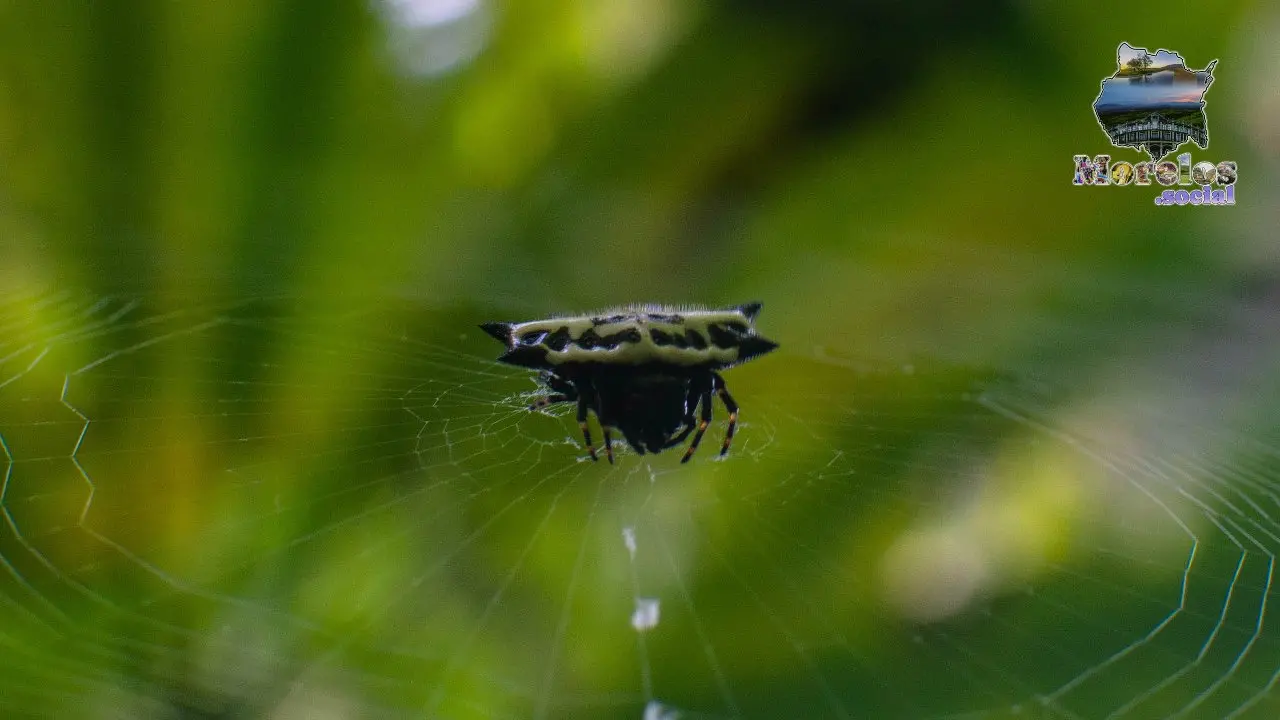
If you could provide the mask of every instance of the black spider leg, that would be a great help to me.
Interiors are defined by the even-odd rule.
[[[529,408],[532,411],[536,411],[557,403],[573,401],[577,399],[576,397],[571,397],[565,394],[557,393],[540,398],[530,405]]]
[[[557,403],[574,401],[578,400],[579,394],[573,384],[549,372],[543,372],[540,379],[548,388],[557,392],[541,398],[532,403],[529,408],[533,412]]]
[[[610,464],[614,464],[614,454],[612,448],[612,439],[611,428],[608,426],[602,426],[602,430],[604,438],[604,442],[607,458]]]
[[[701,409],[701,417],[694,438],[682,459],[680,463],[687,463],[698,447],[709,425],[712,418],[712,405],[711,388],[708,387],[702,391],[699,402]]]
[[[530,411],[540,410],[555,403],[577,401],[578,407],[577,417],[589,455],[594,462],[598,460],[593,445],[587,421],[587,415],[591,399],[595,396],[594,388],[589,387],[582,393],[571,381],[549,372],[541,373],[541,379],[548,388],[559,391],[550,395],[540,398],[530,405]],[[608,443],[608,433],[606,429],[606,443]]]
[[[729,413],[726,435],[719,455],[724,456],[728,451],[736,429],[739,407],[727,390],[725,382],[719,374],[713,373],[712,378],[714,387]]]
[[[578,392],[576,387],[573,382],[550,371],[542,371],[539,375],[541,382],[546,385],[549,389],[568,395],[576,399]]]
[[[703,393],[697,384],[691,383],[686,399],[686,411],[683,430],[663,445],[663,450],[683,443],[695,427],[694,414],[698,406]]]
[[[595,412],[598,420],[601,426],[604,439],[604,444],[607,458],[610,464],[614,464],[614,455],[612,447],[612,437],[613,421],[604,405],[604,399],[600,393],[595,393]]]
[[[598,461],[587,421],[590,401],[596,394],[593,389],[589,391],[580,393],[578,400],[578,411],[577,415],[579,423],[589,455],[593,461]]]

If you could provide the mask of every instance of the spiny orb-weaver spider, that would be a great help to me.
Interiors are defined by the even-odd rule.
[[[561,317],[518,323],[492,322],[479,326],[508,348],[498,361],[540,371],[541,382],[551,392],[529,407],[534,411],[561,402],[577,402],[577,417],[590,459],[598,460],[587,421],[589,411],[594,411],[602,428],[606,455],[613,463],[612,430],[617,430],[637,454],[656,453],[681,443],[697,429],[681,461],[686,463],[696,450],[712,418],[712,394],[718,395],[730,415],[720,455],[727,454],[735,431],[739,407],[728,392],[719,372],[775,349],[779,345],[756,334],[753,324],[762,304],[755,302],[723,309],[707,309],[650,305],[630,306],[582,316]],[[700,407],[700,419],[695,424],[694,415]]]

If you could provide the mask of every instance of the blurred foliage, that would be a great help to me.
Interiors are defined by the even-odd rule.
[[[715,4],[646,0],[606,7],[580,2],[223,2],[184,7],[152,0],[4,6],[0,117],[0,168],[10,223],[27,242],[9,276],[38,286],[59,279],[106,289],[297,293],[315,300],[394,287],[445,298],[485,296],[542,310],[630,300],[716,301],[742,293],[795,299],[836,298],[862,309],[879,332],[925,318],[970,319],[985,307],[1033,307],[1045,301],[1045,264],[1137,274],[1170,273],[1230,255],[1230,242],[1203,243],[1181,217],[1159,212],[1127,190],[1086,193],[1059,181],[1075,152],[1106,150],[1085,101],[1110,68],[1118,37],[1176,46],[1193,61],[1222,56],[1223,81],[1210,92],[1215,158],[1247,153],[1231,111],[1246,104],[1248,60],[1231,58],[1248,5],[1238,3],[1210,14],[1167,10],[1155,21],[1138,7],[1107,7],[1107,32],[1085,31],[1096,9],[1001,2],[884,4],[755,2]],[[432,74],[421,72],[416,54],[444,44],[451,31],[475,35],[479,50]],[[478,18],[427,26],[434,4]],[[899,307],[885,292],[912,299],[916,312]],[[418,26],[403,26],[413,5],[422,5]],[[422,47],[401,37],[417,30]]]

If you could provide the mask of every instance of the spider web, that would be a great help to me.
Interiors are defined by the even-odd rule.
[[[887,366],[780,338],[784,350],[726,375],[744,414],[731,454],[714,460],[723,411],[693,462],[621,452],[617,465],[585,461],[570,411],[528,412],[537,389],[530,374],[495,364],[493,343],[474,328],[476,312],[425,312],[409,305],[315,319],[279,298],[160,309],[155,299],[49,294],[0,301],[0,690],[0,707],[10,716],[175,717],[569,717],[670,718],[825,717],[1264,718],[1276,715],[1280,652],[1270,601],[1280,529],[1280,455],[1264,421],[1269,388],[1229,385],[1205,357],[1191,370],[1114,361],[1078,372],[1078,384],[940,362]],[[1256,358],[1260,341],[1214,349]]]

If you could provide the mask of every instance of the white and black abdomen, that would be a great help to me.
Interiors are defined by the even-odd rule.
[[[629,308],[592,315],[549,319],[518,323],[487,323],[481,327],[506,345],[508,350],[499,360],[510,364],[539,369],[549,369],[568,364],[632,365],[663,364],[672,366],[726,368],[763,354],[775,348],[776,344],[756,334],[752,322],[761,305],[755,303],[721,310],[677,310],[653,306]]]

